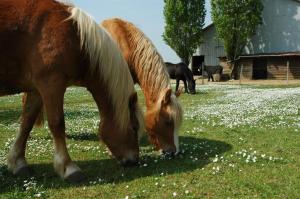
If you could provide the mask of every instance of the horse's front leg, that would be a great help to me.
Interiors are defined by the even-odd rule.
[[[176,79],[176,87],[175,91],[178,91],[179,85],[180,80],[178,79]]]
[[[185,93],[189,93],[186,80],[183,80],[185,91]]]
[[[211,77],[213,83],[214,81],[213,75],[212,74]]]
[[[8,168],[14,173],[12,174],[21,175],[28,175],[30,171],[27,164],[25,157],[25,153],[27,140],[35,122],[37,117],[40,112],[42,108],[42,101],[40,96],[38,92],[31,92],[26,95],[26,99],[23,105],[23,109],[21,119],[21,123],[20,130],[13,145],[12,146],[8,155],[8,159],[7,160],[8,164]]]
[[[54,142],[54,167],[56,172],[64,179],[68,180],[72,182],[78,182],[83,180],[84,176],[79,167],[72,161],[70,157],[66,146],[65,133],[65,125],[63,107],[64,94],[66,89],[65,81],[63,81],[63,77],[57,76],[53,76],[55,77],[50,78],[46,81],[45,79],[44,82],[51,82],[51,85],[45,85],[43,84],[39,85],[39,88],[46,111],[47,115],[49,128],[52,134]]]

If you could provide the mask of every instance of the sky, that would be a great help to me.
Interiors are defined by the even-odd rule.
[[[175,63],[180,61],[179,57],[176,54],[163,40],[161,35],[163,34],[164,30],[164,24],[163,7],[164,5],[163,0],[71,0],[75,5],[81,8],[91,15],[99,24],[102,20],[110,18],[117,17],[124,19],[133,23],[147,35],[151,40],[154,44],[158,51],[163,57],[164,61],[173,62]],[[207,25],[211,23],[210,10],[210,4],[209,0],[205,0],[207,13],[206,14],[205,24]]]

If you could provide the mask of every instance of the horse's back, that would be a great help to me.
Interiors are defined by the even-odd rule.
[[[4,96],[4,94],[11,90],[15,90],[13,85],[19,85],[15,87],[19,87],[20,81],[23,77],[22,71],[25,70],[21,67],[28,65],[23,57],[27,57],[28,52],[29,36],[23,21],[26,5],[27,1],[8,0],[0,1],[0,77],[1,87],[0,89]]]
[[[165,62],[165,65],[167,69],[167,71],[171,79],[176,79],[176,65],[169,62]]]
[[[167,69],[175,69],[176,68],[176,64],[171,63],[169,62],[165,62],[165,67],[166,65]]]
[[[171,79],[178,79],[183,80],[187,79],[185,78],[186,70],[186,65],[183,63],[182,62],[175,64],[169,62],[165,62],[167,69]]]
[[[101,26],[103,26],[110,34],[118,44],[122,51],[124,57],[127,62],[129,67],[132,67],[133,64],[130,62],[132,61],[131,57],[133,52],[132,52],[134,48],[131,47],[132,43],[131,43],[129,35],[131,34],[130,32],[130,28],[131,24],[119,18],[111,18],[113,19],[108,19],[101,22]]]
[[[67,10],[67,7],[60,3],[53,0],[45,0],[41,1],[33,0],[4,0],[0,2],[0,54],[10,53],[12,55],[8,57],[20,55],[24,58],[24,53],[29,52],[35,48],[40,48],[39,51],[50,51],[61,46],[71,45],[71,43],[66,44],[68,41],[67,36],[71,37],[70,32],[74,31],[71,22],[62,22],[68,18],[70,14]]]
[[[205,65],[204,68],[205,71],[212,74],[218,73],[222,72],[223,68],[223,67],[219,65],[213,66],[209,66]]]
[[[63,22],[70,15],[66,6],[53,0],[45,0],[41,1],[33,0],[2,0],[0,3],[0,80],[6,88],[13,87],[22,88],[31,87],[33,79],[39,76],[46,75],[54,71],[60,71],[61,74],[70,71],[71,76],[78,72],[70,70],[70,65],[74,66],[75,62],[80,60],[73,61],[77,57],[80,47],[78,37],[73,25],[71,21]]]

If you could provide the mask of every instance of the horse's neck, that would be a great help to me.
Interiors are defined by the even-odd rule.
[[[118,43],[124,57],[128,64],[130,71],[135,82],[139,84],[145,96],[147,102],[147,106],[150,106],[158,101],[161,94],[166,88],[170,87],[170,80],[163,61],[155,49],[151,46],[151,42],[147,40],[144,35],[140,35],[140,37],[136,40],[133,36],[133,34],[139,34],[139,30],[132,32],[135,27],[131,27],[127,24],[122,24],[125,26],[118,25],[113,27],[108,24],[103,24],[106,29],[110,32],[113,37]],[[143,49],[143,45],[147,45],[147,50]],[[150,52],[145,52],[148,50]]]
[[[129,120],[129,115],[127,107],[128,107],[128,101],[129,97],[127,92],[124,91],[127,89],[115,89],[119,92],[112,92],[108,83],[104,79],[100,77],[95,73],[94,74],[88,73],[82,81],[82,86],[86,87],[87,89],[92,95],[97,105],[100,112],[101,120],[104,118],[109,121],[110,120],[114,120],[116,126],[121,129],[123,128],[127,128],[126,126]]]
[[[167,70],[163,61],[158,54],[154,54],[152,58],[146,57],[141,58],[141,56],[132,56],[128,61],[129,65],[132,75],[136,80],[136,81],[140,86],[145,96],[147,107],[149,107],[157,103],[161,94],[170,88],[170,79]],[[135,53],[133,52],[130,54],[132,55]]]
[[[152,107],[156,106],[156,105],[159,101],[160,100],[160,96],[164,93],[165,90],[167,90],[167,88],[164,90],[163,90],[156,92],[152,92],[151,89],[148,89],[144,87],[145,88],[142,88],[146,101],[146,105],[147,109],[151,109]],[[155,94],[152,94],[153,93]]]
[[[192,75],[189,70],[188,68],[184,68],[184,75],[187,81],[189,81],[193,79]]]
[[[145,76],[141,75],[137,78],[139,79],[139,84],[142,90],[145,97],[146,101],[147,108],[149,108],[156,105],[159,100],[161,95],[168,89],[172,87],[164,82],[154,79],[144,79],[144,77]],[[158,84],[162,87],[153,87],[153,84]],[[165,83],[165,86],[161,86],[164,85]],[[168,76],[167,78],[169,78]],[[149,85],[148,83],[149,81]]]
[[[88,74],[87,77],[83,80],[82,85],[86,87],[87,89],[92,95],[95,101],[100,112],[101,118],[106,117],[104,118],[111,119],[113,118],[113,115],[111,114],[113,109],[112,101],[109,94],[105,94],[102,92],[99,91],[103,91],[107,90],[107,88],[103,82],[104,81],[97,81],[96,78],[91,78]],[[101,112],[100,110],[101,108]]]

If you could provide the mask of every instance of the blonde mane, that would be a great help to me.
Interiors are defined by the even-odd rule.
[[[171,88],[170,78],[168,73],[166,67],[165,63],[155,47],[149,38],[140,30],[136,26],[129,22],[126,22],[126,27],[130,37],[131,45],[134,45],[134,50],[131,57],[136,72],[138,77],[142,77],[143,81],[140,81],[141,87],[150,87],[152,92],[151,95],[159,96],[158,101],[157,99],[158,105],[156,108],[160,109],[161,102],[164,96],[166,90]],[[169,113],[174,120],[177,125],[174,126],[179,127],[182,119],[182,109],[180,104],[173,93],[171,96],[171,101]]]
[[[117,45],[105,29],[99,26],[92,18],[79,8],[70,6],[69,11],[72,15],[68,18],[76,22],[81,41],[81,46],[89,56],[90,64],[90,72],[98,71],[99,79],[102,79],[107,86],[107,90],[111,99],[114,110],[113,111],[115,115],[116,121],[115,121],[121,129],[127,129],[130,121],[129,102],[130,95],[134,93],[134,84],[127,64],[122,55],[120,50]],[[143,116],[138,105],[136,114],[140,124],[140,129],[139,134],[143,129]]]
[[[161,56],[151,41],[144,33],[131,23],[126,22],[126,28],[129,34],[129,38],[131,49],[134,49],[131,55],[131,60],[136,73],[139,78],[144,80],[139,82],[141,85],[141,87],[148,87],[150,92],[150,96],[158,96],[161,92],[167,88],[171,88],[170,85],[170,80],[168,72],[167,72],[165,64]]]

